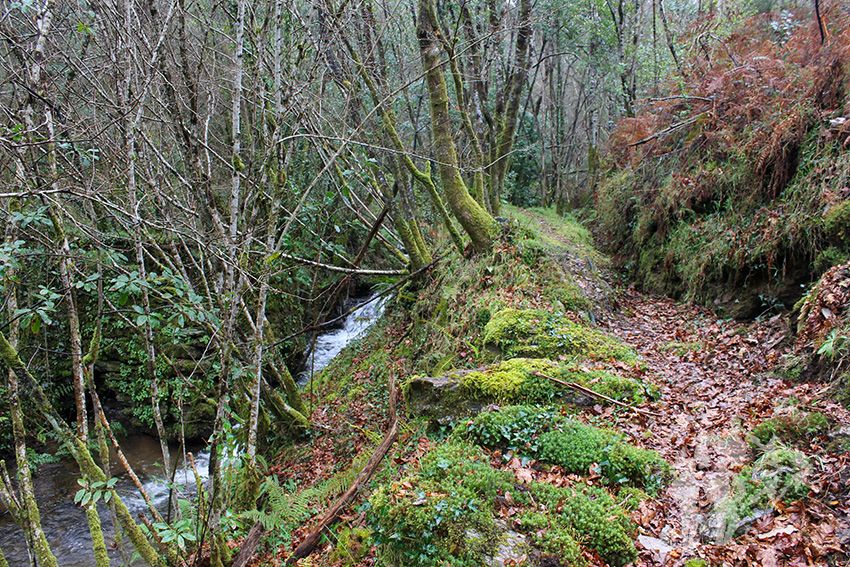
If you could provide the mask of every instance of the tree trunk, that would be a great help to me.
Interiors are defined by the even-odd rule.
[[[83,476],[94,482],[106,482],[107,479],[102,470],[96,465],[86,444],[81,441],[65,423],[49,402],[41,387],[23,363],[17,352],[8,341],[4,334],[0,331],[0,357],[4,362],[25,384],[29,397],[76,462]],[[165,567],[165,562],[148,541],[118,494],[114,493],[112,499],[115,503],[117,516],[128,536],[143,560],[153,567]]]
[[[470,196],[459,170],[459,162],[452,135],[452,127],[449,109],[449,97],[442,67],[442,57],[438,38],[439,32],[433,0],[419,0],[418,35],[421,56],[430,100],[433,144],[433,149],[440,173],[444,195],[455,217],[470,237],[477,252],[485,252],[491,249],[496,230],[494,218]]]
[[[504,189],[504,181],[510,166],[511,156],[519,114],[520,99],[527,77],[530,61],[529,53],[532,32],[530,20],[532,0],[521,0],[517,36],[515,47],[515,57],[514,70],[509,77],[506,87],[506,97],[507,101],[502,121],[502,127],[498,135],[497,144],[491,176],[491,182],[492,186],[490,196],[492,214],[498,215],[500,210],[501,194]]]

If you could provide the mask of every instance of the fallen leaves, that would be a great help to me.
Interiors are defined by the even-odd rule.
[[[847,423],[847,411],[823,399],[817,385],[788,383],[766,374],[790,348],[789,329],[779,317],[751,324],[717,320],[708,311],[630,292],[621,297],[622,308],[630,316],[608,320],[608,331],[616,334],[636,350],[649,368],[642,379],[654,381],[662,391],[661,401],[650,406],[665,416],[640,425],[623,412],[613,412],[612,419],[634,442],[658,451],[670,461],[686,484],[641,504],[632,516],[641,529],[637,540],[642,550],[638,566],[684,565],[686,560],[698,556],[712,564],[726,567],[823,565],[830,554],[847,553],[842,544],[842,533],[850,540],[847,517],[850,512],[850,464],[847,455],[820,454],[812,481],[813,489],[808,504],[774,501],[775,512],[757,519],[746,534],[731,541],[709,542],[701,523],[709,519],[737,473],[751,457],[741,432],[774,415],[783,400],[795,399],[799,407],[818,408]],[[824,452],[815,442],[807,450]]]

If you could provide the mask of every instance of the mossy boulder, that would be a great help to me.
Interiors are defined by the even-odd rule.
[[[777,440],[787,444],[805,444],[817,437],[827,435],[833,420],[828,416],[820,412],[812,412],[794,411],[789,413],[775,416],[761,423],[753,429],[750,441],[757,449]]]
[[[603,332],[572,321],[562,313],[551,313],[538,309],[521,309],[507,308],[495,313],[484,328],[484,343],[486,347],[499,350],[504,358],[524,357],[556,359],[560,356],[574,355],[594,359],[615,359],[634,364],[639,360],[633,350]]]
[[[406,383],[404,391],[408,408],[416,414],[426,416],[436,423],[447,425],[461,418],[476,414],[486,407],[492,405],[547,403],[556,403],[583,406],[599,403],[599,399],[582,394],[535,374],[540,373],[565,381],[579,384],[611,398],[628,403],[639,403],[657,395],[657,390],[638,381],[602,371],[584,371],[569,363],[557,363],[547,359],[515,358],[492,365],[472,370],[456,370],[437,377],[415,376]]]
[[[799,451],[780,447],[765,452],[750,466],[745,467],[733,481],[731,497],[719,505],[720,512],[725,514],[726,531],[723,535],[727,539],[745,532],[752,524],[756,518],[773,509],[776,502],[789,503],[806,498],[811,489],[809,482],[811,467],[806,455]]]

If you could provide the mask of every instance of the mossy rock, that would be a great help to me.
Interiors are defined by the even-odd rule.
[[[395,483],[380,487],[369,499],[370,507],[369,521],[373,529],[373,539],[379,546],[379,554],[384,563],[390,565],[481,565],[497,548],[499,533],[494,517],[494,500],[512,488],[512,475],[492,468],[487,461],[487,457],[477,448],[467,442],[449,441],[440,445],[423,457],[418,473]]]
[[[508,542],[510,534],[496,518],[500,513],[496,505],[508,501],[520,511],[514,528],[528,535],[514,539],[536,548],[536,553],[543,556],[559,556],[570,565],[583,565],[585,555],[581,548],[592,550],[612,566],[623,566],[638,559],[632,538],[637,526],[604,489],[583,485],[563,488],[536,482],[523,486],[517,485],[514,474],[492,468],[487,455],[469,442],[451,438],[437,446],[422,458],[418,472],[397,482],[380,487],[370,496],[368,518],[382,564],[412,566],[452,565],[458,567],[477,567],[494,564],[493,559]]]
[[[807,497],[812,487],[808,484],[811,471],[811,467],[807,457],[802,452],[785,448],[776,448],[766,452],[751,465],[746,467],[733,479],[732,490],[732,497],[719,506],[725,515],[726,530],[723,537],[728,538],[745,533],[756,518],[773,509],[775,502],[780,501],[787,504]]]
[[[556,359],[560,356],[574,355],[594,359],[615,359],[630,363],[636,363],[638,359],[634,351],[607,334],[572,321],[562,314],[548,312],[538,309],[521,309],[507,308],[495,313],[484,328],[484,342],[485,346],[499,350],[505,358],[523,357]]]
[[[461,418],[476,414],[487,406],[497,404],[518,404],[555,403],[585,406],[599,403],[599,399],[580,393],[534,374],[541,373],[564,381],[577,383],[608,397],[628,403],[639,403],[657,395],[657,389],[634,380],[602,371],[583,372],[567,362],[559,364],[547,359],[515,358],[489,366],[472,370],[456,370],[435,378],[424,376],[414,376],[406,385],[404,391],[408,408],[417,415],[422,415],[441,425],[447,425]]]

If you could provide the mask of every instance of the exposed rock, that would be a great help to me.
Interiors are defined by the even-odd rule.
[[[517,565],[521,565],[527,559],[530,549],[525,536],[512,530],[507,530],[500,539],[498,547],[494,555],[486,561],[486,565],[493,567],[503,567]],[[503,522],[496,522],[504,528]]]
[[[600,402],[596,398],[577,392],[534,374],[538,372],[569,382],[575,382],[609,397],[628,402],[637,402],[654,395],[654,391],[634,380],[600,371],[584,372],[569,364],[559,364],[547,359],[516,358],[489,366],[470,370],[456,370],[437,377],[415,376],[406,384],[405,392],[408,408],[416,414],[426,416],[439,425],[447,425],[459,419],[476,414],[488,406],[496,405],[558,402],[580,406],[587,406]]]

